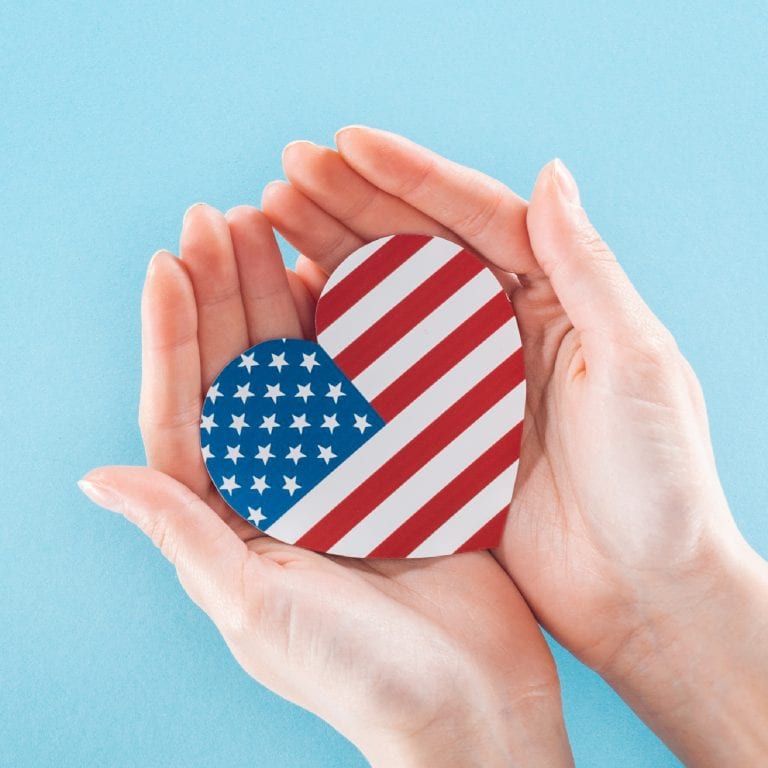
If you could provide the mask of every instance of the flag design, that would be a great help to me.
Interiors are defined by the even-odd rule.
[[[226,502],[257,527],[280,540],[319,551],[362,557],[421,557],[495,546],[499,542],[517,471],[525,396],[524,370],[520,339],[511,304],[493,275],[476,256],[456,244],[437,237],[398,234],[365,245],[341,264],[324,288],[316,310],[317,343],[295,340],[271,340],[247,350],[223,370],[205,397],[201,425],[201,446],[210,476]]]

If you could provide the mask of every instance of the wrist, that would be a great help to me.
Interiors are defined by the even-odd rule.
[[[700,765],[735,765],[758,764],[768,753],[764,723],[768,721],[768,564],[738,535],[705,545],[685,566],[646,580],[635,601],[635,616],[622,645],[598,671],[685,762]]]
[[[470,768],[474,766],[489,768],[516,766],[544,766],[548,768],[571,767],[573,762],[563,720],[559,685],[532,688],[513,700],[502,701],[492,696],[459,708],[451,714],[413,731],[406,730],[374,734],[369,731],[364,738],[356,741],[373,768],[418,768],[437,766],[444,768]]]

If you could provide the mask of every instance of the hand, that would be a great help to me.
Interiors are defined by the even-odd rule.
[[[275,541],[241,519],[222,500],[210,482],[200,453],[199,422],[203,394],[222,366],[248,346],[270,338],[311,336],[315,303],[302,278],[284,268],[270,224],[255,208],[239,207],[224,216],[206,205],[189,209],[181,233],[181,261],[164,251],[155,255],[149,267],[143,300],[143,370],[140,422],[150,468],[108,467],[91,471],[82,482],[83,490],[97,503],[119,512],[141,528],[175,565],[183,587],[216,624],[237,660],[249,674],[282,696],[320,715],[357,744],[374,764],[395,765],[571,765],[570,752],[564,730],[555,667],[540,630],[519,593],[488,551],[421,560],[363,560],[326,556]],[[311,234],[320,242],[334,232],[318,227]]]
[[[755,754],[762,735],[749,724],[768,709],[758,673],[768,674],[768,661],[755,616],[766,615],[768,588],[765,565],[742,539],[731,517],[717,477],[700,385],[669,333],[651,313],[584,214],[573,177],[557,160],[542,169],[529,205],[496,180],[446,160],[396,135],[354,126],[337,133],[337,152],[300,141],[286,147],[283,164],[289,182],[266,187],[262,206],[278,230],[303,253],[296,268],[317,290],[346,253],[362,241],[395,232],[438,234],[466,243],[489,262],[511,294],[524,342],[528,399],[519,473],[507,526],[497,555],[546,629],[580,658],[602,673],[685,759],[721,765]],[[740,691],[740,705],[724,695],[720,709],[704,706],[705,664],[730,682],[728,691]],[[740,640],[741,667],[732,661],[733,646],[714,644],[723,623],[734,627]],[[320,226],[330,234],[321,243],[307,234]],[[739,730],[729,719],[729,710],[744,713]],[[726,730],[733,738],[713,741]]]

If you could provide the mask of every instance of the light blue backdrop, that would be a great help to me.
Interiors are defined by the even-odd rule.
[[[766,211],[768,83],[765,5],[702,3],[670,10],[667,3],[474,3],[475,9],[451,10],[445,2],[334,3],[20,3],[2,4],[0,38],[0,201],[2,348],[2,463],[5,493],[0,534],[0,764],[12,766],[360,766],[364,761],[351,746],[317,719],[269,694],[240,671],[207,619],[186,599],[170,568],[143,537],[122,520],[92,506],[77,491],[74,480],[96,463],[142,463],[136,416],[139,375],[139,298],[147,257],[160,246],[176,249],[181,214],[198,199],[223,207],[259,200],[261,186],[280,175],[280,150],[295,137],[329,143],[336,127],[357,121],[400,131],[460,161],[491,172],[527,196],[540,164],[558,154],[574,169],[589,211],[654,309],[671,328],[703,381],[723,481],[739,524],[757,548],[768,555],[768,475],[765,471],[766,384]],[[555,649],[563,681],[566,714],[577,762],[584,766],[667,766],[679,764],[606,686],[562,650]]]

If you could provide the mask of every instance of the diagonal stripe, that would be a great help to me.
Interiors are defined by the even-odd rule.
[[[308,493],[265,529],[273,536],[292,544],[311,526],[318,522],[328,510],[332,509],[344,499],[360,481],[380,466],[382,457],[391,456],[417,435],[441,414],[446,404],[452,403],[494,369],[508,354],[505,344],[509,334],[509,326],[515,322],[511,321],[489,337],[389,423],[328,475]]]
[[[498,282],[488,271],[482,271],[458,290],[379,357],[352,381],[370,402],[445,338],[446,334],[471,316],[494,296],[501,293]],[[510,333],[510,345],[520,346],[519,335]],[[507,303],[507,317],[513,316],[511,304]]]
[[[481,549],[487,549],[499,546],[508,514],[509,510],[509,504],[507,504],[493,517],[489,521],[473,534],[461,545],[455,551],[456,553]]]
[[[495,403],[515,385],[514,376],[519,367],[517,353],[506,359],[487,376],[452,405],[419,434],[382,465],[380,469],[365,479],[339,504],[295,542],[300,546],[326,551],[373,509],[483,413]]]
[[[510,430],[510,414],[516,413],[523,406],[525,387],[521,385],[508,393],[384,500],[334,545],[329,551],[334,554],[363,556],[404,556],[475,494],[517,457],[498,448],[487,457],[487,446],[498,444]],[[395,536],[395,548],[402,549],[404,538],[396,535],[405,526],[410,545],[402,555],[390,555],[372,551],[385,539]],[[449,482],[450,490],[444,490],[448,479],[458,476],[463,479]],[[473,476],[467,474],[467,465],[473,465]],[[496,469],[490,468],[489,462],[502,463]],[[408,516],[416,513],[415,523],[411,523]]]
[[[372,288],[343,314],[340,318],[318,332],[318,341],[326,350],[333,357],[356,339],[362,329],[367,328],[411,292],[416,287],[442,269],[449,260],[462,250],[460,246],[440,239],[431,239],[425,246]],[[322,305],[325,300],[323,295],[318,302],[318,312],[323,313]]]
[[[463,358],[467,353],[500,327],[512,317],[511,306],[506,296],[502,292],[498,294],[448,335],[372,401],[371,405],[385,421],[389,421],[448,370]],[[517,348],[519,339],[515,337],[507,349]]]
[[[316,327],[318,334],[340,317],[374,287],[401,265],[432,239],[428,236],[416,235],[396,235],[389,238],[383,243],[376,241],[377,249],[369,255],[360,249],[351,261],[359,263],[362,258],[362,263],[337,282],[335,281],[327,287],[317,307],[316,320]]]
[[[334,355],[334,362],[352,380],[418,323],[485,267],[473,256],[463,251],[451,259],[445,266],[419,285],[397,304],[374,322],[365,324],[366,330],[338,354]]]
[[[508,431],[473,462],[468,455],[462,465],[464,469],[458,473],[442,474],[438,477],[438,482],[444,482],[444,477],[453,477],[436,494],[368,553],[367,557],[406,557],[412,550],[433,533],[450,517],[466,504],[518,458],[522,427],[522,422]],[[497,423],[504,425],[504,419],[494,414]],[[510,499],[513,488],[509,487],[508,492]],[[362,522],[377,514],[377,510]]]
[[[499,495],[502,490],[507,497],[506,508],[512,495],[519,461],[515,463],[501,473],[485,488],[410,553],[408,557],[424,557],[440,555],[450,552],[456,552],[478,529],[483,527],[499,513]]]

